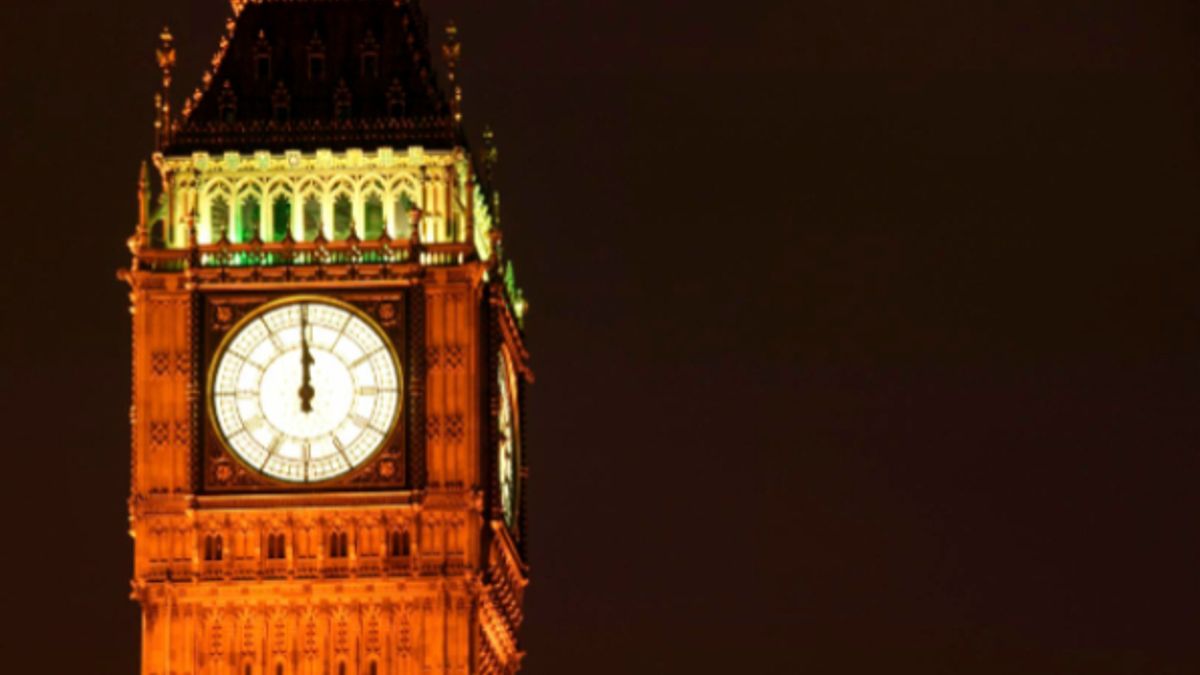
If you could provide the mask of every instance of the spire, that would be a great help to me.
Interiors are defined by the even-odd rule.
[[[446,40],[442,48],[448,71],[448,81],[451,87],[451,110],[455,124],[461,124],[462,120],[461,104],[462,100],[462,89],[457,80],[457,68],[461,53],[461,43],[458,36],[458,29],[452,19],[447,25],[445,31]]]
[[[483,155],[482,160],[484,177],[486,182],[486,187],[489,197],[490,212],[493,220],[495,231],[499,231],[500,221],[500,195],[496,180],[497,167],[499,160],[499,152],[495,138],[495,133],[488,124],[483,130]]]
[[[156,95],[156,118],[155,123],[156,149],[160,150],[170,141],[170,102],[169,95],[172,78],[172,72],[176,62],[176,52],[173,42],[173,37],[168,27],[164,26],[159,38],[159,43],[156,53],[157,61],[162,74],[162,91]]]
[[[148,165],[146,161],[141,161],[137,187],[138,217],[134,238],[140,246],[145,245],[148,239],[148,233],[150,210],[150,190]]]
[[[490,125],[485,125],[482,135],[483,145],[483,166],[485,179],[490,186],[492,184],[499,157],[499,152],[495,142],[495,135],[493,130]]]

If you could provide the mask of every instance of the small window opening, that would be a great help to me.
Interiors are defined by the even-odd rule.
[[[268,559],[278,560],[286,558],[286,540],[284,534],[272,534],[268,536]]]
[[[209,535],[205,537],[204,558],[207,561],[221,561],[223,558],[223,544],[221,535]]]
[[[308,60],[307,60],[309,79],[313,81],[320,81],[324,79],[325,75],[325,49],[322,40],[315,31],[308,45]]]
[[[220,117],[225,123],[231,123],[235,121],[237,112],[237,96],[233,91],[230,83],[227,79],[224,83],[218,102]]]
[[[390,557],[397,558],[409,557],[410,551],[410,537],[408,532],[393,532],[390,537],[389,553]]]
[[[330,535],[330,541],[329,554],[331,558],[346,558],[348,555],[348,537],[346,533],[342,533],[335,532]]]
[[[398,80],[393,81],[387,93],[387,109],[389,117],[403,117],[405,113],[405,109],[406,103],[404,90]]]
[[[336,120],[346,120],[350,118],[352,109],[352,103],[353,97],[345,81],[344,80],[339,82],[334,94],[334,111]]]
[[[260,30],[258,34],[254,50],[255,76],[256,80],[264,82],[268,82],[271,78],[271,54],[270,43],[267,41],[264,30]]]
[[[361,52],[361,76],[364,78],[374,78],[378,76],[379,58],[379,46],[377,41],[374,36],[372,31],[368,30],[364,39],[360,46]]]
[[[279,81],[272,95],[272,115],[275,122],[281,123],[287,121],[290,115],[290,95],[284,83]]]

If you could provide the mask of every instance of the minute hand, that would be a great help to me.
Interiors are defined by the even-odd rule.
[[[312,412],[312,400],[316,392],[311,383],[311,367],[315,362],[309,348],[308,337],[307,304],[301,307],[301,348],[302,370],[302,383],[298,392],[300,399],[301,412],[308,413]]]

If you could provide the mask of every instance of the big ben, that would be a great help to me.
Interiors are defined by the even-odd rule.
[[[517,637],[526,585],[524,391],[533,378],[523,337],[526,303],[504,251],[493,174],[496,152],[490,132],[473,151],[462,128],[458,31],[450,25],[438,50],[431,47],[426,17],[416,0],[234,0],[225,32],[198,89],[177,106],[171,103],[175,42],[165,29],[157,53],[164,80],[155,105],[155,154],[141,173],[138,224],[129,242],[132,263],[120,274],[130,288],[133,346],[130,529],[135,549],[132,594],[142,610],[142,675],[383,675],[515,673],[522,663]]]

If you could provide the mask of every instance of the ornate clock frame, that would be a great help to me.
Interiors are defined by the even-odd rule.
[[[400,360],[403,379],[401,413],[395,429],[381,449],[362,466],[341,477],[318,483],[288,483],[265,476],[247,467],[229,452],[208,410],[210,403],[206,395],[196,397],[195,420],[202,432],[192,452],[197,456],[195,482],[202,494],[315,492],[347,490],[392,490],[417,488],[423,475],[423,434],[417,433],[424,425],[419,411],[423,409],[420,360],[415,356],[423,353],[424,331],[421,325],[420,295],[409,288],[384,291],[306,290],[304,294],[324,296],[344,302],[364,312],[384,331]],[[266,304],[296,294],[290,291],[268,292],[203,292],[198,303],[195,342],[201,347],[195,385],[202,391],[218,345],[242,318]]]

